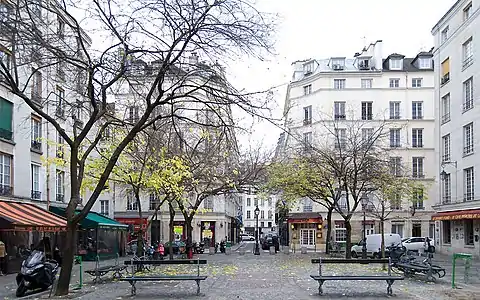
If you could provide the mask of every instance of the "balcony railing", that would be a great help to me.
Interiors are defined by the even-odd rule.
[[[401,147],[401,146],[400,142],[392,142],[391,140],[390,145],[390,147],[393,148],[397,148]]]
[[[412,175],[413,178],[425,178],[425,174],[422,172],[413,172]]]
[[[32,190],[31,193],[31,198],[36,200],[40,200],[41,198],[41,193],[40,191],[36,191]]]
[[[446,154],[442,156],[442,162],[450,162],[450,158],[451,159],[449,154]]]
[[[474,199],[474,193],[472,192],[468,192],[464,194],[463,202],[464,200],[464,202],[469,201],[473,201]]]
[[[413,143],[412,146],[414,148],[423,148],[423,143]]]
[[[464,59],[462,64],[462,68],[466,68],[472,64],[473,62],[473,55],[470,55],[470,56]]]
[[[401,117],[399,113],[395,113],[397,114],[390,114],[390,119],[392,119],[399,120]]]
[[[8,196],[12,195],[12,187],[7,185],[0,185],[0,195],[4,196]]]
[[[474,103],[473,99],[468,99],[470,100],[466,100],[463,104],[463,112],[465,112],[473,108],[474,104]]]
[[[473,144],[472,144],[465,146],[463,149],[463,153],[464,157],[466,155],[472,154],[474,151],[473,152],[474,148]]]
[[[373,114],[362,114],[362,120],[372,120],[373,118]]]
[[[59,202],[64,202],[64,195],[62,194],[56,194],[56,201]]]
[[[7,140],[10,140],[11,141],[13,137],[13,132],[8,130],[2,129],[0,127],[0,138]]]
[[[335,120],[344,120],[346,119],[346,115],[344,114],[335,114],[334,117]]]
[[[304,125],[310,125],[312,122],[312,120],[310,119],[304,119],[303,122]]]
[[[453,201],[452,200],[450,195],[446,196],[443,196],[442,199],[442,204],[449,204]]]
[[[450,112],[446,113],[443,115],[442,115],[441,119],[441,123],[444,124],[450,121],[450,113],[448,113]]]
[[[420,120],[423,119],[423,115],[414,115],[413,114],[412,119],[416,120]]]
[[[449,73],[446,73],[441,79],[441,83],[442,85],[448,83],[450,79]]]
[[[33,141],[32,139],[31,144],[31,148],[32,150],[41,151],[42,149],[42,143],[38,141]]]

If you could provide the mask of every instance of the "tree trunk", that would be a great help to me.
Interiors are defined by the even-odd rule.
[[[188,215],[185,219],[186,230],[187,244],[187,252],[193,245],[193,227],[192,223],[193,221],[193,217],[188,217]]]
[[[136,202],[137,204],[140,221],[140,227],[137,233],[137,251],[136,256],[140,257],[144,255],[144,249],[143,222],[143,218],[139,193],[139,188],[134,188],[135,192]]]
[[[328,227],[327,225],[326,242],[326,254],[329,254],[330,252],[330,247],[334,245],[331,245],[332,226],[333,226],[332,221],[332,216],[334,207],[333,206],[329,208],[328,207],[327,217],[327,221]]]
[[[385,244],[384,227],[384,218],[380,219],[380,224],[381,242],[381,255],[383,259],[385,256]],[[383,271],[384,270],[386,270],[386,266],[384,263],[382,266]]]
[[[170,217],[169,224],[169,259],[172,260],[173,260],[173,250],[174,232],[174,223],[175,211],[170,202],[169,205],[169,213]]]
[[[346,237],[346,254],[345,254],[347,259],[350,259],[351,257],[351,236],[352,230],[350,222],[350,219],[346,220],[345,219]]]
[[[62,252],[63,254],[63,259],[60,274],[56,291],[56,295],[60,296],[63,295],[67,295],[69,291],[70,282],[71,274],[73,266],[73,260],[75,252],[77,225],[69,222],[68,221],[67,226],[65,246]]]

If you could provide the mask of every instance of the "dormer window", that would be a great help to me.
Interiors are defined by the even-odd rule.
[[[392,70],[401,70],[402,68],[402,63],[403,63],[402,59],[390,59],[389,62],[389,69]]]
[[[314,63],[315,62],[311,61],[306,63],[303,65],[303,70],[305,75],[311,74],[313,72],[314,68]]]
[[[343,58],[332,58],[331,63],[332,63],[331,65],[333,70],[343,70],[345,67],[345,59]]]
[[[359,58],[358,63],[358,69],[361,70],[369,70],[370,68],[370,59],[368,58]]]
[[[420,58],[419,61],[419,69],[431,69],[432,67],[432,62],[431,58]]]

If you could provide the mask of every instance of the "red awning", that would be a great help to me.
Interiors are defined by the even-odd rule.
[[[461,210],[457,211],[441,212],[436,214],[432,216],[432,220],[450,220],[471,219],[480,219],[480,209],[475,209],[473,210]]]
[[[0,230],[3,231],[34,231],[53,232],[66,230],[67,223],[65,219],[39,207],[33,204],[29,203],[14,202],[0,201],[0,219],[4,220]]]
[[[148,223],[148,219],[146,218],[141,218],[143,219],[137,218],[115,218],[115,220],[123,224],[132,225],[133,225],[135,230],[139,230],[140,228],[141,225],[143,230],[146,228]]]

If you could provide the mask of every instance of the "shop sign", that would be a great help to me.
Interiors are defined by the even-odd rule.
[[[322,223],[322,222],[321,218],[309,218],[307,219],[289,219],[288,222],[291,223]]]
[[[440,215],[434,216],[433,215],[432,220],[438,220],[436,221],[445,220],[452,220],[471,219],[480,219],[480,213],[461,213],[463,214],[453,215]]]

